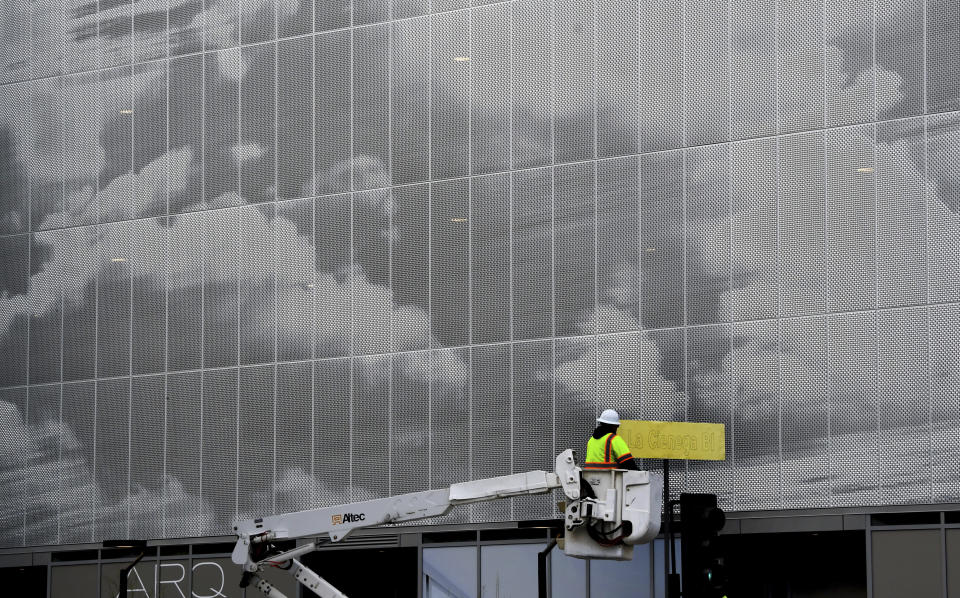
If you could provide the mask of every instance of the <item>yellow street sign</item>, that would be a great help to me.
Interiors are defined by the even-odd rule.
[[[622,420],[618,433],[626,442],[634,457],[643,458],[666,459],[708,460],[725,460],[725,428],[724,424],[627,420]]]

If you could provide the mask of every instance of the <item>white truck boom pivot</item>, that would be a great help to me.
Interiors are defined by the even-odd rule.
[[[253,585],[269,598],[287,598],[258,574],[268,567],[286,569],[308,589],[321,598],[347,598],[342,593],[302,564],[296,558],[317,548],[313,542],[280,553],[273,545],[273,541],[327,535],[333,543],[341,541],[356,529],[444,515],[455,506],[522,495],[541,494],[561,488],[566,496],[564,518],[565,538],[558,544],[567,554],[575,557],[626,560],[632,558],[633,545],[649,542],[659,533],[662,481],[658,475],[643,471],[610,470],[581,473],[575,462],[573,450],[568,449],[556,456],[554,472],[534,471],[454,484],[446,488],[240,521],[235,524],[234,530],[238,538],[231,559],[245,570],[241,585]],[[582,496],[581,488],[587,489],[586,496]]]

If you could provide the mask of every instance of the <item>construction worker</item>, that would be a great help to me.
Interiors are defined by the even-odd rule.
[[[616,469],[639,470],[625,441],[616,434],[620,421],[618,413],[612,409],[605,409],[597,420],[598,424],[587,444],[586,458],[584,468],[586,470],[605,470]]]

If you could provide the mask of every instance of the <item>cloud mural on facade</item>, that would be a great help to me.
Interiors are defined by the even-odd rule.
[[[707,25],[682,58],[680,20],[651,29],[650,6],[601,1],[591,22],[570,3],[513,2],[343,32],[237,49],[236,44],[301,34],[343,21],[341,3],[311,8],[300,2],[133,3],[66,6],[66,29],[36,10],[32,57],[38,82],[6,85],[0,114],[6,194],[0,224],[4,232],[40,231],[0,287],[0,346],[15,350],[46,329],[74,340],[46,356],[32,343],[35,361],[34,380],[68,380],[127,375],[152,352],[159,355],[143,373],[283,362],[293,377],[311,378],[256,416],[271,419],[313,395],[332,415],[311,414],[307,460],[278,461],[276,475],[205,491],[186,472],[128,490],[129,499],[89,481],[96,462],[80,425],[58,416],[25,423],[25,404],[6,403],[4,420],[34,466],[11,466],[2,472],[10,496],[23,496],[17,480],[47,477],[77,491],[65,494],[38,485],[28,525],[82,527],[93,520],[167,509],[177,533],[219,533],[235,506],[241,513],[306,507],[542,466],[531,455],[489,468],[487,440],[508,434],[522,446],[557,422],[552,445],[579,443],[597,408],[613,403],[628,417],[722,420],[732,429],[729,464],[688,468],[691,487],[714,487],[734,506],[745,508],[868,503],[950,497],[956,412],[925,412],[911,396],[943,397],[960,384],[956,359],[937,361],[936,387],[924,384],[928,367],[918,355],[885,363],[905,338],[934,362],[937,342],[949,345],[959,278],[955,113],[902,122],[861,123],[922,114],[922,72],[886,49],[899,21],[917,23],[916,6],[877,24],[877,64],[859,32],[873,28],[868,13],[831,22],[825,46],[818,14],[785,14],[783,24],[757,14]],[[63,67],[83,71],[165,56],[169,39],[171,60],[61,76],[46,49],[66,45]],[[332,487],[323,457],[351,463],[348,490]],[[129,337],[126,356],[98,358],[113,332]],[[475,519],[540,513],[517,501],[511,511],[475,510]],[[857,466],[875,456],[916,465],[909,471]],[[5,81],[28,80],[21,64],[5,52]],[[947,303],[931,316],[884,309]],[[387,18],[365,4],[354,7],[358,23]],[[394,16],[417,16],[422,4],[394,2]],[[260,441],[275,434],[272,422],[249,423]],[[375,463],[352,449],[369,436]],[[15,2],[1,21],[7,29],[22,17]],[[930,425],[931,452],[906,448],[922,439]],[[385,482],[375,473],[385,458],[392,472]],[[279,369],[267,386],[288,384]],[[536,424],[503,423],[536,414]],[[318,358],[306,373],[295,363]],[[557,37],[541,23],[551,14]],[[605,159],[593,164],[593,143]]]

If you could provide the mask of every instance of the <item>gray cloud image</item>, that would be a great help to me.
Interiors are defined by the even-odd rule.
[[[957,500],[960,372],[960,180],[960,75],[950,58],[948,8],[880,2],[877,14],[750,2],[674,4],[637,0],[516,0],[430,14],[429,2],[213,2],[131,2],[9,4],[0,19],[12,42],[0,52],[0,432],[0,518],[8,545],[93,541],[109,536],[184,537],[226,533],[233,518],[446,486],[461,480],[546,468],[565,447],[580,450],[599,410],[614,406],[624,418],[723,422],[727,431],[726,461],[683,466],[679,488],[716,491],[729,509],[771,509]],[[553,513],[548,498],[470,507],[450,521],[537,518]],[[926,67],[894,42],[906,31],[927,43]]]

